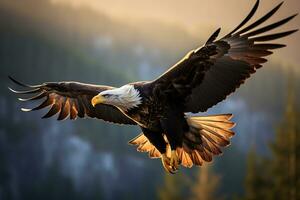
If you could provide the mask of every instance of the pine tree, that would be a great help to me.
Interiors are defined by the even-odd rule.
[[[270,198],[275,199],[285,199],[294,200],[299,199],[299,194],[296,193],[297,183],[299,188],[299,173],[298,175],[300,168],[299,158],[300,146],[300,124],[298,121],[300,118],[299,111],[296,107],[295,100],[295,92],[294,88],[292,84],[290,84],[287,101],[287,105],[284,119],[280,126],[278,127],[276,137],[274,142],[272,143],[271,148],[273,155],[270,165],[273,185],[270,189]]]
[[[297,122],[300,118],[300,114],[299,110],[296,106],[295,97],[295,90],[293,85],[290,81],[289,85],[286,108],[283,120],[277,128],[275,139],[271,144],[271,149],[272,155],[270,159],[265,158],[261,159],[256,156],[254,152],[249,152],[248,162],[248,166],[246,178],[246,191],[244,200],[266,199],[274,200],[273,199],[283,200],[287,199],[292,200],[300,199],[300,192],[297,193],[297,188],[300,188],[300,179],[299,175],[300,169],[300,160],[299,156],[300,150],[300,123]]]
[[[192,200],[214,200],[221,199],[216,196],[216,191],[218,188],[220,177],[217,175],[213,173],[211,165],[205,164],[197,171],[196,181],[192,188]]]
[[[247,172],[245,180],[245,199],[248,200],[252,200],[257,199],[256,194],[256,186],[257,178],[257,173],[256,158],[257,160],[256,154],[254,150],[250,151],[252,152],[249,152],[247,163]]]
[[[264,175],[260,169],[262,169],[265,163],[263,163],[261,159],[259,159],[255,151],[255,149],[253,149],[249,152],[248,156],[247,165],[247,172],[245,180],[245,200],[258,200],[265,199],[266,197],[266,192],[267,182],[265,179]]]

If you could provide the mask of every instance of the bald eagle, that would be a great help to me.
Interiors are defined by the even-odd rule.
[[[286,45],[268,42],[273,40],[287,36],[297,31],[296,29],[277,33],[266,33],[286,23],[297,15],[291,16],[274,23],[257,28],[271,17],[281,7],[281,3],[259,19],[246,26],[255,13],[259,4],[259,0],[257,0],[253,8],[244,20],[234,29],[223,37],[217,40],[221,28],[214,32],[203,46],[191,51],[181,60],[156,79],[151,81],[147,81],[130,83],[118,88],[101,85],[94,85],[75,82],[48,82],[38,85],[30,85],[24,84],[10,77],[13,82],[28,89],[19,91],[9,88],[13,92],[19,94],[32,94],[31,98],[19,98],[20,101],[28,101],[44,99],[40,105],[31,109],[22,108],[23,111],[32,111],[41,109],[49,106],[49,112],[42,118],[48,118],[58,113],[58,120],[82,118],[88,117],[101,119],[108,122],[129,125],[138,125],[141,129],[142,133],[133,139],[129,143],[137,146],[138,151],[147,152],[151,158],[161,158],[163,167],[167,172],[174,173],[178,170],[180,165],[185,167],[200,166],[205,162],[211,162],[213,156],[221,154],[221,148],[229,145],[234,132],[231,130],[235,124],[230,121],[232,114],[224,114],[209,116],[201,116],[193,113],[205,112],[232,93],[248,78],[267,61],[265,57],[272,54],[272,50],[284,47]]]

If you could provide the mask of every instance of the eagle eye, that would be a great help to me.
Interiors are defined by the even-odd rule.
[[[104,94],[101,96],[105,97],[109,97],[113,95],[109,94]]]

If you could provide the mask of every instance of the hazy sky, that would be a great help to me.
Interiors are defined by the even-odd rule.
[[[132,17],[154,18],[162,20],[172,21],[189,25],[196,25],[203,22],[217,24],[217,22],[226,23],[231,22],[234,24],[240,17],[245,15],[254,4],[256,0],[50,0],[53,2],[66,2],[74,6],[79,6],[86,5],[92,7],[93,9],[100,10],[114,16],[123,17],[121,16]],[[288,14],[298,12],[300,8],[299,0],[286,0],[281,13]],[[261,0],[260,13],[265,11],[275,6],[281,0]]]
[[[236,26],[250,10],[254,4],[256,0],[175,0],[50,0],[55,3],[65,3],[75,7],[80,6],[87,6],[99,11],[103,12],[112,17],[124,19],[137,20],[145,18],[152,19],[179,24],[186,27],[190,30],[199,30],[205,33],[202,29],[222,27],[226,30],[227,29]],[[300,34],[298,31],[295,35],[280,41],[289,45],[289,47],[281,50],[272,57],[279,57],[283,59],[288,56],[288,62],[285,58],[285,62],[295,65],[300,62],[299,50],[300,40]],[[279,12],[275,15],[275,20],[296,13],[300,11],[300,0],[286,0]],[[260,16],[282,1],[278,0],[261,0],[260,8],[257,14]],[[288,24],[286,28],[300,28],[300,15],[297,19]],[[211,31],[212,30],[208,30],[207,34]]]

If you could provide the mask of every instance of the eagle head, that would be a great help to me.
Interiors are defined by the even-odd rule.
[[[140,92],[136,89],[135,89],[133,85],[125,85],[121,87],[109,90],[106,90],[101,92],[97,95],[92,98],[91,103],[94,107],[98,104],[106,104],[115,106],[125,111],[138,106],[140,104],[141,104],[142,99],[140,95]]]

